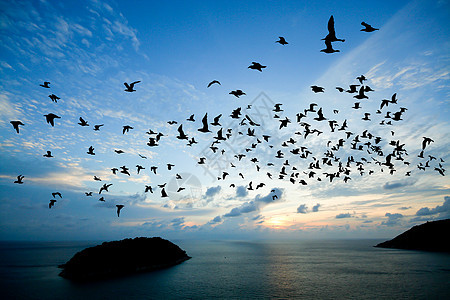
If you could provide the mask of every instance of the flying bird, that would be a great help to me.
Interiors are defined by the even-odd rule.
[[[58,197],[62,198],[62,196],[60,192],[53,192],[52,194],[53,198],[56,198],[56,196],[60,196]]]
[[[120,212],[124,207],[124,205],[116,205],[117,209],[117,216],[119,217],[120,216]]]
[[[238,98],[243,95],[247,95],[241,90],[240,89],[233,91],[229,92],[229,94],[231,94]]]
[[[100,127],[104,126],[104,124],[100,124],[98,125],[94,125],[94,129],[92,130],[96,131],[99,131],[100,129]]]
[[[362,25],[365,27],[359,31],[372,32],[376,30],[380,30],[377,28],[375,28],[365,22],[361,22],[361,26]]]
[[[78,124],[82,126],[89,126],[88,122],[86,121],[81,117],[79,118],[80,122]]]
[[[19,184],[23,184],[23,178],[26,177],[22,175],[18,175],[17,178],[17,180],[13,182]]]
[[[197,130],[204,133],[206,133],[211,132],[208,127],[207,116],[207,112],[202,119],[202,121],[203,127]]]
[[[178,131],[179,133],[177,137],[176,135],[176,138],[181,140],[184,139],[188,140],[188,136],[184,133],[182,126],[183,126],[182,124],[178,127]]]
[[[45,82],[42,84],[40,84],[40,86],[46,88],[50,88],[49,84],[51,83],[49,82]]]
[[[208,88],[214,84],[222,85],[221,84],[219,81],[215,80],[211,81],[207,86],[207,88]]]
[[[49,158],[53,157],[51,153],[51,151],[47,151],[47,153],[42,156]]]
[[[323,87],[319,87],[319,86],[314,85],[312,86],[311,87],[312,91],[316,93],[320,92],[324,92],[324,88]]]
[[[123,135],[125,132],[129,132],[130,129],[134,129],[134,128],[128,125],[124,125],[126,126],[123,126]]]
[[[95,155],[94,151],[94,147],[92,146],[90,146],[88,150],[87,154],[94,155]]]
[[[49,209],[51,209],[54,205],[56,201],[57,203],[57,200],[53,199],[51,199],[49,203]]]
[[[282,45],[287,45],[288,43],[285,39],[284,37],[280,36],[278,41],[275,41],[275,43],[278,43]]]
[[[48,96],[52,101],[53,102],[57,103],[57,100],[61,100],[59,99],[61,98],[53,94],[52,94]]]
[[[108,188],[113,185],[111,184],[102,184],[104,185],[100,188],[99,193],[100,195],[102,192],[103,191],[109,192]]]
[[[248,68],[260,71],[261,73],[262,71],[262,69],[267,67],[265,66],[264,66],[257,62],[252,62],[252,66],[251,64]]]
[[[124,84],[126,88],[124,91],[129,92],[133,92],[137,90],[134,90],[134,86],[135,84],[141,82],[139,81],[134,81],[136,82],[131,82],[133,83],[129,84],[126,82],[124,82]]]
[[[10,121],[10,122],[13,126],[13,128],[17,131],[15,132],[19,133],[19,125],[24,126],[24,124],[20,121]]]
[[[189,115],[191,116],[187,119],[186,120],[188,121],[195,122],[194,115],[193,113],[192,115]]]
[[[43,116],[47,117],[46,118],[46,120],[49,125],[50,123],[53,128],[54,125],[54,119],[57,118],[62,118],[52,113],[49,114]]]

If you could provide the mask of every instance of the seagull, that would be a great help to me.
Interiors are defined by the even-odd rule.
[[[423,137],[422,148],[423,151],[426,147],[426,146],[432,144],[430,143],[435,141],[433,140],[432,139],[427,137]]]
[[[275,43],[280,43],[278,44],[285,45],[289,43],[285,40],[285,39],[284,37],[280,36],[278,41],[275,41]]]
[[[334,22],[334,18],[332,14],[328,22],[328,32],[329,32],[327,36],[326,37],[321,40],[323,40],[327,41],[332,42],[338,41],[345,42],[345,39],[337,39],[335,33]]]
[[[180,135],[176,136],[176,138],[181,140],[184,139],[188,140],[188,136],[184,133],[182,126],[183,126],[182,124],[178,127],[177,131],[178,129],[179,134]]]
[[[203,116],[202,121],[203,127],[197,130],[204,133],[211,132],[208,128],[207,116],[207,112],[204,117]]]
[[[94,125],[94,129],[92,130],[96,131],[99,131],[100,129],[100,127],[104,126],[104,124],[100,124],[98,125]]]
[[[126,88],[124,91],[128,92],[132,92],[137,91],[133,89],[135,84],[141,82],[139,81],[134,81],[136,82],[131,82],[133,83],[129,84],[126,82],[124,82],[124,84]]]
[[[168,163],[167,166],[168,170],[171,170],[173,166],[174,167],[176,165]]]
[[[128,125],[124,125],[126,126],[123,126],[123,135],[125,132],[129,132],[130,129],[134,129],[134,128]]]
[[[195,121],[194,116],[194,114],[193,114],[191,115],[190,116],[188,119],[185,120],[193,122]]]
[[[143,192],[147,193],[148,192],[153,193],[152,187],[147,185],[145,185],[145,191]]]
[[[364,93],[365,89],[364,91],[364,86],[361,86],[360,90],[359,91],[358,95],[353,96],[353,98],[360,99],[358,100],[364,99],[368,99],[368,95],[367,97]]]
[[[213,122],[214,123],[210,123],[211,125],[216,126],[221,126],[220,122],[219,124],[219,119],[221,118],[222,114],[217,115],[219,116],[214,117]]]
[[[82,126],[89,126],[88,122],[86,121],[81,117],[79,118],[80,122],[78,124]]]
[[[99,200],[100,201],[105,202],[105,201],[104,197],[100,197]]]
[[[57,195],[58,196],[61,198],[62,198],[62,196],[60,192],[53,192],[52,195],[55,199]]]
[[[363,75],[360,76],[355,78],[359,80],[360,84],[363,84],[363,81],[367,80],[365,79],[367,78]]]
[[[168,197],[167,192],[166,194],[165,188],[162,188],[161,193],[161,197]]]
[[[10,121],[10,122],[13,126],[13,127],[17,132],[18,134],[19,132],[19,125],[24,126],[24,124],[20,121]]]
[[[47,151],[47,153],[42,156],[47,157],[49,157],[47,158],[53,157],[51,153],[51,151]]]
[[[248,68],[260,71],[261,73],[262,71],[262,69],[267,67],[265,66],[264,66],[257,62],[252,62],[252,66],[251,64]]]
[[[205,164],[205,162],[206,158],[204,157],[200,157],[199,160],[198,164]]]
[[[57,103],[57,100],[61,100],[59,99],[61,98],[53,94],[52,94],[48,96],[53,102]]]
[[[94,151],[94,147],[92,146],[90,146],[88,150],[87,154],[94,155],[95,155]]]
[[[374,28],[370,25],[364,22],[361,22],[361,26],[362,25],[366,28],[364,28],[359,31],[372,32],[376,30],[380,30],[376,28]]]
[[[124,205],[116,205],[117,209],[117,216],[119,217],[121,209],[125,208],[124,207]]]
[[[114,152],[118,153],[116,154],[121,154],[126,153],[122,150],[121,149],[117,150],[114,150]]]
[[[238,98],[243,95],[246,95],[242,90],[238,89],[239,90],[232,91],[228,94],[231,94]]]
[[[46,88],[50,88],[49,84],[51,83],[49,82],[44,82],[44,84],[40,84],[40,86]]]
[[[219,81],[215,80],[214,80],[210,82],[207,87],[208,89],[211,85],[216,84],[221,85],[221,83]]]
[[[146,168],[140,165],[136,165],[137,169],[137,174],[139,174],[142,169],[144,169]]]
[[[108,188],[113,185],[111,184],[102,184],[104,185],[100,188],[99,193],[100,195],[102,191],[104,191],[109,192]]]
[[[319,87],[319,86],[314,85],[312,86],[311,87],[313,92],[317,93],[320,92],[324,92],[324,88],[323,87]]]
[[[92,196],[92,192],[85,192],[85,195],[88,196]]]
[[[56,202],[58,201],[54,199],[51,199],[49,203],[49,209],[51,209],[54,205],[55,201]]]
[[[52,113],[49,114],[43,116],[47,117],[46,118],[46,120],[49,125],[50,123],[53,128],[54,125],[54,119],[57,118],[62,118]]]
[[[13,182],[19,184],[23,184],[23,181],[22,181],[25,176],[21,175],[18,175],[17,178],[17,180]]]
[[[100,181],[102,180],[98,177],[94,175],[93,178],[95,181]]]

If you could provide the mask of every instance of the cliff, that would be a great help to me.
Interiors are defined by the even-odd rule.
[[[63,269],[59,275],[65,278],[79,281],[94,280],[120,276],[166,268],[180,263],[191,258],[186,253],[176,245],[167,240],[157,237],[150,238],[142,237],[131,239],[126,239],[118,241],[106,242],[94,247],[87,248],[77,253],[66,263],[58,267]]]
[[[420,250],[429,251],[450,252],[450,243],[448,242],[448,238],[450,231],[450,219],[445,219],[447,220],[434,221],[415,226],[391,240],[376,245],[375,247]]]

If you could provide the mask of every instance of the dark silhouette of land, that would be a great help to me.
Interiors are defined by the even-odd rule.
[[[87,248],[77,253],[66,263],[58,267],[63,269],[59,275],[67,279],[78,281],[89,281],[109,278],[156,270],[173,266],[191,258],[185,252],[176,245],[167,240],[157,237],[150,238],[142,237],[138,237],[133,239],[126,239],[118,241],[106,242],[94,247]]]
[[[444,220],[434,221],[415,226],[391,240],[376,245],[375,247],[417,250],[443,252],[450,252],[450,243],[448,243],[448,234],[450,231],[450,219],[446,219]]]

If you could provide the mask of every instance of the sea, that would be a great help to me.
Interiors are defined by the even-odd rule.
[[[58,276],[59,272],[58,265],[65,263],[77,252],[87,247],[94,246],[100,242],[0,242],[0,299],[212,299],[450,299],[450,254],[406,250],[373,248],[380,240],[351,240],[223,241],[171,240],[178,245],[192,258],[176,266],[166,269],[102,281],[83,283],[72,282]]]

